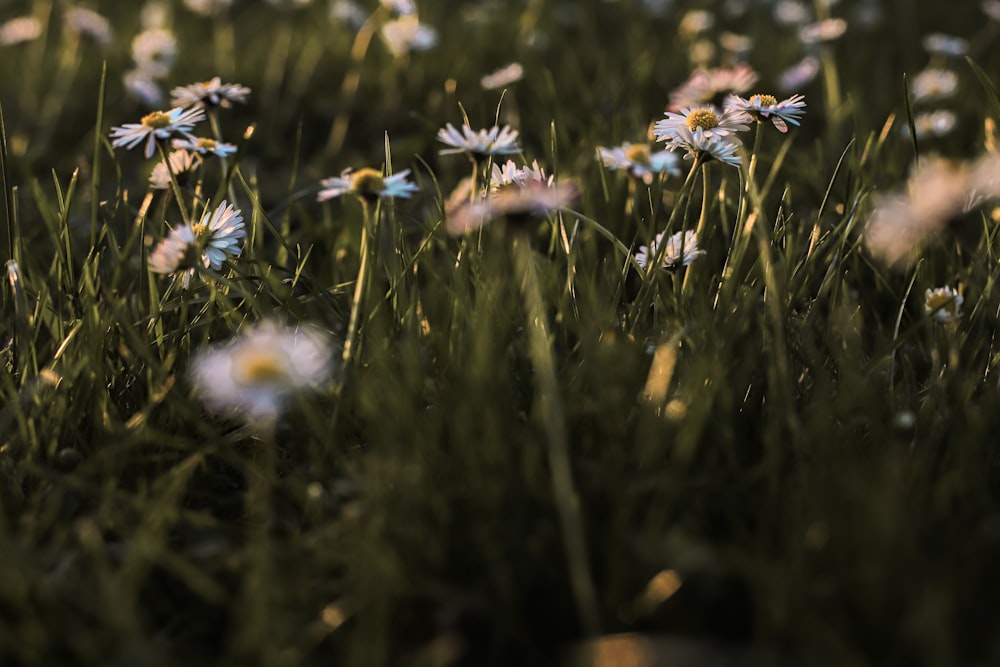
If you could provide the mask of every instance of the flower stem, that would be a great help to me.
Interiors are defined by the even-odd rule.
[[[549,464],[555,502],[557,507],[571,585],[582,627],[590,635],[598,634],[600,626],[598,607],[588,555],[579,501],[573,481],[564,413],[561,404],[554,357],[551,346],[548,320],[534,257],[527,235],[519,232],[514,235],[511,246],[514,266],[524,304],[529,336],[529,353],[535,373],[536,393],[536,413],[543,422],[547,438]]]
[[[371,205],[363,201],[364,222],[362,233],[360,252],[360,264],[355,286],[349,321],[342,354],[341,367],[338,379],[335,385],[335,394],[339,397],[342,392],[355,350],[360,318],[370,270],[369,256],[370,252],[369,236],[372,229]]]
[[[158,140],[156,143],[160,156],[166,166],[170,179],[174,195],[182,216],[184,223],[194,223],[193,219],[189,216],[185,205],[177,178],[168,156],[164,148],[164,143]]]

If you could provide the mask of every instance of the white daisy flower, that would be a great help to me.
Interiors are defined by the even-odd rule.
[[[481,130],[474,132],[467,124],[463,124],[460,132],[451,123],[447,123],[445,128],[440,129],[437,135],[437,140],[453,148],[439,150],[440,155],[466,153],[476,157],[482,157],[490,155],[502,155],[517,154],[521,150],[517,142],[519,133],[505,124],[502,128],[495,126],[487,130]]]
[[[847,26],[846,20],[839,18],[830,18],[814,23],[805,26],[800,29],[799,34],[800,41],[804,44],[809,45],[834,41],[839,38],[846,32]]]
[[[700,256],[705,254],[704,250],[699,249],[697,233],[693,231],[677,232],[666,240],[666,245],[661,249],[665,232],[658,233],[653,242],[648,246],[642,244],[635,256],[636,261],[643,270],[662,252],[660,263],[662,267],[672,268],[689,265]]]
[[[40,37],[43,28],[39,19],[31,16],[23,16],[11,19],[0,25],[0,46],[7,46],[32,41]]]
[[[126,89],[130,95],[138,99],[147,107],[154,107],[161,106],[165,100],[165,95],[160,87],[148,73],[138,69],[128,71],[124,76],[123,81]]]
[[[495,190],[501,187],[512,185],[523,187],[531,183],[540,183],[550,187],[554,181],[554,176],[547,176],[536,160],[530,165],[518,166],[513,160],[509,160],[503,165],[493,164],[491,176],[491,189]]]
[[[991,20],[1000,21],[1000,0],[983,0],[980,5],[982,10]]]
[[[170,171],[183,187],[189,177],[202,165],[202,159],[197,152],[180,149],[173,151],[168,155],[169,165],[162,160],[154,166],[149,179],[151,189],[165,190],[172,187]]]
[[[680,113],[666,112],[666,118],[655,123],[653,132],[657,140],[668,141],[680,128],[685,128],[691,131],[700,130],[706,138],[716,138],[725,137],[740,131],[748,130],[751,118],[745,111],[735,108],[726,108],[723,112],[712,106],[699,107],[682,109]]]
[[[776,129],[783,133],[788,131],[787,123],[798,126],[800,117],[804,114],[804,96],[799,93],[779,102],[773,95],[756,94],[746,99],[732,94],[726,101],[726,108],[741,110],[761,122],[770,120]]]
[[[165,140],[173,134],[178,133],[190,137],[190,132],[196,123],[204,120],[204,110],[200,108],[185,109],[176,107],[168,111],[155,111],[143,117],[139,123],[131,123],[112,128],[110,137],[115,140],[111,143],[114,148],[123,147],[130,150],[145,141],[146,145],[144,154],[147,159],[153,156],[157,140]]]
[[[210,212],[206,210],[200,222],[193,227],[196,234],[202,241],[204,246],[201,257],[204,267],[219,271],[227,258],[235,258],[240,256],[242,252],[239,241],[246,236],[244,220],[240,210],[223,200],[214,211]]]
[[[779,76],[779,90],[786,93],[792,91],[801,89],[811,82],[818,76],[821,66],[819,60],[815,56],[807,55],[797,63],[782,72]]]
[[[510,186],[499,188],[477,202],[466,203],[448,215],[446,221],[446,230],[453,235],[461,235],[477,229],[493,219],[504,218],[513,224],[522,223],[532,218],[543,216],[555,210],[568,206],[578,195],[579,190],[575,183],[567,181],[550,185],[536,181],[530,181],[522,187]]]
[[[965,298],[955,290],[948,286],[932,289],[926,289],[925,294],[924,312],[939,323],[946,323],[955,322],[963,316],[961,309]]]
[[[177,44],[175,36],[168,30],[161,28],[153,28],[144,31],[135,37],[132,43],[132,56],[138,68],[152,78],[162,78],[168,74],[175,60],[177,51]]]
[[[944,99],[952,97],[957,90],[959,81],[958,75],[954,71],[938,68],[926,68],[913,78],[911,82],[911,93],[914,103]]]
[[[187,9],[203,16],[215,16],[221,14],[232,5],[232,0],[183,0],[183,3]]]
[[[969,44],[967,40],[957,37],[940,33],[933,33],[925,36],[922,41],[922,45],[929,54],[961,57],[966,55],[969,48]]]
[[[220,157],[227,157],[237,152],[237,147],[232,144],[215,140],[210,138],[202,137],[196,138],[192,137],[184,139],[173,139],[172,146],[176,149],[184,149],[196,152],[202,155],[210,154]]]
[[[676,129],[673,133],[660,137],[666,144],[668,150],[685,150],[685,159],[713,159],[732,166],[740,166],[741,159],[737,152],[741,144],[736,138],[727,136],[721,137],[706,135],[704,131],[698,126],[693,131],[684,125]]]
[[[245,103],[252,89],[237,83],[222,83],[221,77],[213,77],[210,81],[196,83],[175,88],[171,91],[172,99],[172,106],[186,107],[195,106],[202,106],[227,108],[231,106],[232,102]]]
[[[438,39],[437,32],[431,27],[421,23],[415,14],[407,14],[383,24],[380,33],[384,42],[394,57],[399,58],[405,57],[412,52],[429,50],[437,44]]]
[[[193,386],[211,410],[218,412],[234,410],[251,419],[276,419],[290,396],[298,391],[319,388],[331,372],[332,350],[328,337],[315,329],[304,327],[293,329],[265,321],[252,327],[231,343],[202,350],[193,357],[190,372]]]
[[[670,103],[669,110],[676,111],[686,107],[696,107],[714,101],[718,96],[730,93],[743,93],[750,89],[759,78],[757,74],[749,65],[740,64],[732,68],[699,69],[694,71],[686,81],[670,93]]]
[[[341,177],[333,177],[321,180],[320,184],[322,188],[318,193],[317,201],[325,201],[349,193],[354,193],[364,201],[371,203],[380,198],[388,198],[399,197],[408,198],[414,193],[420,191],[418,186],[406,180],[411,170],[407,169],[385,178],[380,171],[370,168],[364,168],[354,171],[350,168],[341,173]]]
[[[649,186],[658,175],[665,173],[676,176],[681,175],[678,156],[672,151],[665,150],[653,152],[647,144],[633,144],[626,142],[620,146],[611,148],[599,147],[598,150],[604,166],[613,170],[626,170],[632,177],[640,179]]]
[[[102,46],[108,45],[112,39],[113,35],[109,20],[103,16],[92,10],[80,7],[72,7],[66,13],[66,23],[72,31],[85,36]]]
[[[934,137],[938,138],[948,135],[957,125],[958,118],[954,112],[944,109],[914,114],[914,128],[918,139]],[[903,129],[907,134],[910,128],[904,124]]]
[[[480,82],[481,87],[485,90],[492,90],[504,88],[522,79],[524,75],[524,68],[520,63],[514,62],[490,74],[483,76]]]
[[[195,232],[191,226],[185,224],[173,228],[167,236],[156,247],[150,254],[149,263],[152,271],[162,274],[174,274],[181,270],[190,269],[196,258],[197,240]]]

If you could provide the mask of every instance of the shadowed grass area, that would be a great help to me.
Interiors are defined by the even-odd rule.
[[[394,56],[382,34],[407,3],[359,3],[355,21],[347,3],[235,1],[212,14],[196,2],[92,3],[114,35],[77,27],[68,4],[34,0],[0,8],[4,281],[0,299],[0,661],[3,665],[345,665],[992,664],[999,659],[996,558],[1000,556],[998,320],[995,164],[1000,22],[991,3],[952,6],[872,0],[824,2],[419,2],[419,22],[437,38]],[[785,134],[761,122],[741,134],[740,165],[688,159],[646,181],[604,167],[597,148],[642,142],[693,69],[742,63],[760,74],[745,94],[806,95],[805,116]],[[170,106],[171,88],[216,77],[251,88],[246,100],[213,109],[194,132],[235,146],[151,188],[150,173],[172,146],[163,138],[152,158],[113,144],[112,130]],[[526,216],[508,183],[509,208],[463,234],[447,233],[493,184],[489,168],[511,158],[575,187],[576,197]],[[893,264],[874,240],[873,222],[900,201],[948,209]],[[508,124],[520,133],[514,155],[440,155],[439,128],[467,122],[472,130]],[[248,352],[239,345],[262,321],[314,333],[332,363],[298,370],[295,343],[276,334],[273,348]],[[203,262],[207,218],[224,199],[241,211],[244,229],[218,266]],[[177,252],[172,276],[149,264],[161,241],[187,224],[199,240]],[[801,28],[831,17],[847,20],[840,39],[804,44]],[[230,373],[204,379],[193,374],[209,348],[232,354]],[[927,95],[913,81],[927,69],[953,72],[955,91]],[[205,395],[226,385],[252,413],[208,408]],[[697,229],[697,253],[658,265],[672,254],[667,238]],[[928,53],[923,42],[936,31],[967,40],[957,54]],[[515,61],[524,77],[491,91],[479,79]],[[783,90],[782,74],[805,58],[815,76]],[[21,41],[7,20],[35,19],[38,33]],[[346,168],[344,196],[316,199]],[[954,127],[924,127],[933,111],[954,113]],[[399,181],[417,186],[412,196],[379,196]],[[961,203],[945,190],[950,175],[962,174]],[[929,309],[927,291],[954,288]],[[273,387],[304,386],[270,402]],[[916,233],[903,220],[890,239]]]

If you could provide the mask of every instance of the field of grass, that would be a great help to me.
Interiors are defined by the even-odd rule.
[[[11,1],[0,4],[0,166],[2,170],[0,336],[0,666],[449,665],[987,665],[1000,663],[1000,263],[1000,101],[1000,2],[900,0],[486,0],[397,2],[304,0]],[[603,164],[601,150],[629,142],[663,150],[650,133],[692,72],[751,67],[758,80],[714,95],[804,95],[805,113],[783,133],[765,117],[739,132],[736,166],[700,153],[644,180]],[[173,147],[168,137],[127,149],[114,130],[171,109],[172,89],[215,78],[250,88],[230,104],[212,106],[192,133],[234,145],[151,188],[150,172]],[[519,133],[511,154],[447,154],[438,132],[448,124],[476,131],[506,124]],[[200,261],[211,232],[196,225],[225,201],[241,213],[244,229],[211,266]],[[698,233],[687,263],[635,260],[641,247],[686,230]],[[537,164],[553,180],[491,189],[492,166]],[[557,193],[567,197],[529,216],[499,202]],[[523,74],[493,88],[481,80],[513,62]],[[161,243],[184,228],[198,238],[171,256]],[[394,28],[416,38],[394,51],[384,35]],[[396,197],[376,197],[386,182],[413,186]],[[343,196],[321,195],[348,168]]]

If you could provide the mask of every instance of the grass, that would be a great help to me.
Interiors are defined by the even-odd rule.
[[[993,664],[999,660],[996,559],[1000,552],[997,236],[993,205],[960,216],[906,267],[888,268],[867,249],[863,232],[881,193],[900,191],[916,157],[972,158],[996,143],[996,30],[973,3],[957,7],[842,0],[831,12],[849,19],[848,37],[823,47],[824,73],[801,89],[809,105],[801,126],[785,136],[764,125],[753,174],[717,163],[647,185],[601,167],[595,149],[641,139],[690,70],[690,40],[674,36],[683,11],[708,4],[678,0],[673,11],[654,19],[638,2],[420,3],[420,18],[440,32],[436,47],[395,60],[376,35],[331,20],[323,2],[287,12],[258,2],[209,19],[171,2],[164,20],[180,44],[164,87],[221,77],[251,87],[249,103],[220,111],[221,134],[240,148],[226,163],[206,160],[201,191],[209,201],[236,200],[248,224],[243,256],[188,290],[147,268],[152,246],[183,219],[174,195],[146,187],[152,160],[110,146],[109,131],[150,111],[122,86],[140,13],[122,3],[96,3],[116,33],[104,48],[64,29],[65,6],[37,0],[3,11],[36,16],[46,28],[37,40],[1,47],[3,218],[0,258],[7,263],[0,316],[0,663],[14,665],[395,665],[624,664],[627,648],[668,664],[730,659],[750,664]],[[207,412],[188,375],[193,354],[264,319],[315,326],[351,349],[322,388],[298,395],[268,434],[236,417]],[[474,129],[508,122],[520,131],[524,158],[581,188],[574,205],[517,230],[499,221],[458,239],[444,233],[444,201],[471,166],[462,156],[439,156],[436,131],[465,115]],[[903,85],[929,62],[919,40],[936,29],[970,39],[970,61],[940,59],[961,78],[953,132],[913,142],[905,129],[922,109]],[[738,18],[720,12],[708,38],[732,29],[756,40],[747,58],[768,88],[804,53],[792,29],[777,27],[765,2]],[[316,202],[319,179],[366,165],[411,173],[422,192],[366,209],[352,197]],[[658,232],[697,228],[705,254],[686,267],[639,272],[629,257]],[[924,313],[924,291],[941,285],[962,286],[964,316],[941,325]],[[480,89],[478,78],[516,59],[527,75],[502,93]],[[884,21],[866,28],[854,12],[881,6]],[[370,6],[370,29],[387,13]]]

